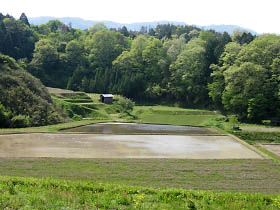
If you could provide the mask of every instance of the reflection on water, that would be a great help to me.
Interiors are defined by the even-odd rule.
[[[87,133],[110,134],[178,134],[182,135],[193,134],[212,134],[216,133],[208,129],[198,127],[186,126],[161,125],[149,124],[124,123],[98,123],[100,124],[95,124],[78,127],[70,129],[64,130],[64,132],[76,132]]]

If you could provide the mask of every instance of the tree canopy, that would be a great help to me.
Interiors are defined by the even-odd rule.
[[[170,24],[159,25],[154,28],[142,27],[141,31],[128,31],[126,27],[115,29],[106,28],[104,24],[99,23],[86,30],[75,29],[57,20],[53,20],[38,26],[30,25],[27,16],[23,13],[18,21],[9,15],[0,15],[0,52],[16,59],[17,63],[41,80],[43,84],[49,86],[89,92],[121,94],[140,103],[150,103],[148,102],[179,104],[183,106],[218,109],[224,112],[238,116],[239,120],[257,122],[274,117],[280,117],[279,107],[280,103],[280,37],[276,35],[263,35],[257,36],[245,31],[236,31],[231,36],[226,33],[219,33],[212,30],[203,30],[194,26],[177,26]]]

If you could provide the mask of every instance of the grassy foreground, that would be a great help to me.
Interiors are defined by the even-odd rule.
[[[98,184],[88,181],[66,181],[49,178],[45,179],[6,177],[1,176],[0,179],[0,208],[3,209],[177,209],[230,209],[280,209],[280,197],[275,195],[222,193],[207,192],[201,191],[189,191],[182,189],[156,189],[136,186],[138,187],[110,184]]]

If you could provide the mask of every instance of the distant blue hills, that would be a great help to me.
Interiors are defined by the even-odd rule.
[[[143,26],[148,28],[155,28],[157,25],[162,24],[166,24],[181,25],[185,25],[187,24],[183,22],[171,21],[164,21],[142,22],[126,24],[110,21],[99,21],[85,20],[81,18],[71,17],[61,17],[63,18],[44,16],[39,17],[29,18],[29,21],[31,24],[38,25],[47,23],[50,20],[59,20],[65,24],[71,24],[73,28],[83,29],[81,30],[87,29],[97,23],[102,22],[109,28],[115,28],[117,29],[126,26],[128,30],[136,31],[140,31],[141,27]],[[253,30],[234,25],[210,25],[206,26],[196,26],[205,30],[210,30],[210,29],[214,30],[218,32],[227,32],[231,34],[236,30],[244,30],[250,32],[255,35],[258,33],[254,31]]]

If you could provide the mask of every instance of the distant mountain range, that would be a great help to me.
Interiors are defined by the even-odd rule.
[[[235,31],[238,30],[242,30],[240,31],[244,30],[253,34],[253,35],[257,35],[258,33],[250,29],[241,27],[240,26],[232,25],[210,25],[206,26],[197,26],[205,30],[209,30],[212,29],[216,31],[217,32],[227,32],[227,33],[231,34]]]
[[[47,23],[50,20],[55,20],[55,19],[59,20],[65,24],[71,24],[73,28],[77,28],[83,30],[88,28],[97,23],[102,22],[109,28],[115,28],[117,29],[126,26],[128,30],[136,31],[140,31],[141,27],[143,26],[148,28],[155,28],[157,25],[162,24],[168,24],[168,23],[176,25],[185,25],[187,24],[183,22],[169,21],[163,21],[143,22],[127,24],[124,24],[111,21],[99,21],[85,20],[81,18],[70,17],[56,18],[58,17],[41,16],[43,17],[39,17],[29,18],[29,21],[31,24],[38,25]],[[241,26],[231,25],[211,25],[207,26],[196,26],[198,27],[207,30],[211,29],[216,31],[219,32],[227,32],[231,34],[236,30],[245,30],[255,35],[257,34],[256,32],[250,29],[239,27]]]

